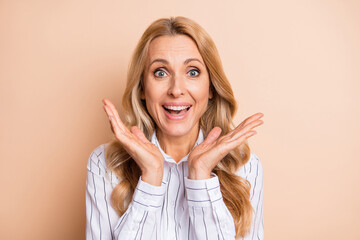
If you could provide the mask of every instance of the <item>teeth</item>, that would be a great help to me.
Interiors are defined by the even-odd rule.
[[[186,109],[187,108],[191,106],[189,105],[187,106],[164,106],[166,109],[173,110],[177,111]]]

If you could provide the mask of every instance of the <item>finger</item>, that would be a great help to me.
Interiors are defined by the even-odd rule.
[[[106,99],[103,99],[104,104],[105,102],[104,108],[106,109],[107,113],[113,116],[116,121],[118,121],[119,125],[121,125],[120,123],[121,121],[119,117],[118,118],[118,113],[115,107],[110,100]]]
[[[254,128],[263,124],[263,121],[261,120],[258,120],[254,121],[248,124],[244,127],[240,129],[236,129],[238,130],[232,135],[231,139],[234,140],[235,140],[242,136],[242,135],[247,133]]]
[[[144,134],[137,126],[134,126],[130,128],[131,133],[133,133],[141,142],[145,143],[149,143],[149,141]]]
[[[264,116],[264,114],[262,113],[257,113],[255,114],[248,118],[250,119],[244,124],[244,127],[253,122],[257,120],[258,120]]]
[[[123,133],[120,129],[117,122],[114,118],[115,117],[111,116],[109,118],[112,130],[113,131],[116,138],[122,143],[126,142],[127,138],[125,137]]]
[[[254,114],[247,118],[240,124],[239,123],[239,127],[240,125],[245,126],[254,121],[259,119],[264,116],[264,114],[260,112],[255,114]]]
[[[215,141],[220,135],[222,130],[220,127],[214,127],[209,133],[206,138],[203,142],[204,145],[209,145]]]
[[[109,122],[111,129],[111,131],[115,134],[113,126],[111,122],[110,117],[109,116]]]
[[[111,101],[105,98],[103,101],[105,103],[104,107],[108,115],[110,116],[110,115],[114,117],[114,118],[117,122],[120,129],[124,132],[128,131],[127,127],[125,126],[121,120],[115,107],[111,102]]]
[[[112,129],[112,131],[114,127],[112,123],[111,118],[113,118],[113,119],[116,123],[117,127],[118,125],[118,124],[116,120],[114,115],[113,114],[111,110],[108,106],[104,106],[103,108],[107,115],[111,124]],[[121,132],[125,132],[121,129],[120,130]],[[114,130],[113,132],[115,133]]]
[[[258,133],[257,132],[253,130],[251,131],[250,131],[244,134],[239,138],[232,142],[237,146],[240,146],[245,140],[254,135]]]
[[[240,131],[245,127],[255,121],[259,119],[264,116],[264,114],[260,112],[255,114],[247,118],[242,122],[234,129],[229,133],[227,134],[231,137],[232,137]]]
[[[226,145],[226,149],[227,153],[236,148],[240,146],[245,140],[254,135],[258,133],[257,132],[253,130],[244,134],[240,137],[234,140],[227,143]]]

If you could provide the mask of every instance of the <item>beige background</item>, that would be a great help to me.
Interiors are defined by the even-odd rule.
[[[72,0],[58,1],[35,0],[31,1],[0,0],[0,105],[1,109],[0,136],[1,155],[0,164],[0,239],[85,239],[85,198],[86,164],[92,150],[112,137],[108,121],[102,108],[101,98],[107,97],[120,106],[130,54],[145,28],[157,18],[182,15],[196,20],[210,33],[218,47],[224,67],[234,89],[239,105],[237,123],[253,113],[264,112],[264,124],[248,142],[263,163],[265,175],[264,210],[265,235],[268,240],[293,239],[360,239],[360,165],[359,161],[360,121],[360,1],[327,0],[219,1],[76,1]]]

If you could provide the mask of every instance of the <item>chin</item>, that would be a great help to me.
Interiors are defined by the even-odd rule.
[[[182,124],[170,124],[174,126],[170,126],[162,127],[160,129],[163,133],[164,134],[175,137],[179,137],[187,135],[191,133],[191,131],[197,126],[189,126]]]

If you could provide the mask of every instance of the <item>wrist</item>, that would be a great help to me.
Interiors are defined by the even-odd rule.
[[[141,175],[142,181],[143,181],[152,185],[157,186],[161,186],[162,182],[163,174],[163,169],[157,169],[155,170],[144,170],[142,173],[142,177]]]
[[[207,179],[211,178],[211,172],[205,171],[201,171],[203,170],[193,168],[189,168],[189,174],[188,178],[192,180],[198,180]]]

